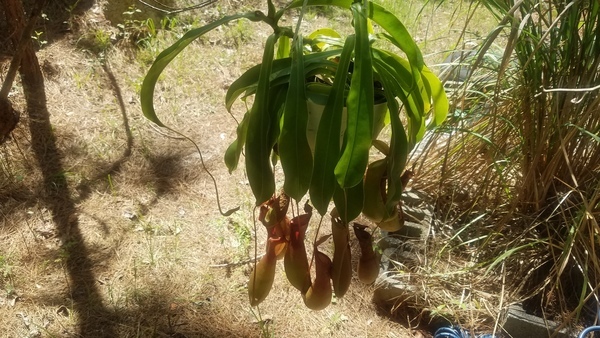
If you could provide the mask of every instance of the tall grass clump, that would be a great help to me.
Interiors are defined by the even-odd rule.
[[[515,83],[510,96],[514,103],[515,123],[521,136],[519,149],[520,173],[513,200],[514,212],[536,216],[535,229],[541,237],[547,238],[546,253],[544,263],[538,270],[536,282],[541,283],[533,298],[539,307],[543,308],[556,301],[565,314],[565,319],[578,319],[584,310],[593,318],[598,311],[597,286],[600,282],[599,230],[598,225],[600,210],[600,140],[598,136],[600,125],[600,3],[596,1],[564,1],[554,0],[546,2],[525,1],[508,9],[506,3],[489,1],[488,8],[500,18],[510,17],[510,24],[517,29],[509,41],[509,46],[513,46],[517,64]]]
[[[420,156],[422,176],[434,172],[442,178],[439,182],[438,204],[449,220],[460,222],[484,215],[480,227],[474,227],[467,246],[476,247],[478,253],[470,256],[477,261],[477,267],[486,267],[487,276],[498,276],[501,266],[507,290],[506,302],[522,300],[527,309],[544,317],[560,321],[563,327],[572,324],[589,324],[595,320],[600,306],[598,300],[600,283],[600,133],[600,2],[593,0],[503,1],[487,0],[480,2],[498,19],[498,27],[481,42],[470,57],[471,78],[454,90],[454,117],[429,140],[439,144],[435,156]]]

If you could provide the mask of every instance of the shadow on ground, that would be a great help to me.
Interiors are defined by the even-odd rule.
[[[96,283],[96,278],[92,270],[94,265],[91,260],[79,226],[79,221],[74,201],[72,200],[62,161],[62,155],[58,149],[49,116],[44,82],[35,53],[29,52],[28,70],[22,70],[23,84],[27,107],[32,148],[37,164],[41,170],[43,178],[43,191],[39,201],[50,211],[57,236],[61,241],[65,256],[65,270],[69,277],[70,293],[74,309],[79,315],[79,336],[87,337],[99,332],[106,337],[114,336],[114,328],[110,320],[110,314],[103,305]]]
[[[442,317],[432,315],[430,311],[426,309],[419,309],[408,299],[403,301],[399,300],[396,302],[390,301],[384,302],[373,299],[376,306],[377,314],[398,323],[407,328],[432,334],[441,327],[452,325],[449,321]]]
[[[175,296],[165,292],[165,287],[158,286],[153,289],[133,294],[132,304],[125,310],[116,310],[112,317],[115,321],[114,326],[117,330],[116,334],[120,337],[134,336],[147,337],[203,337],[211,338],[222,337],[256,337],[260,336],[258,325],[249,323],[243,324],[233,318],[218,312],[223,310],[221,305],[213,305],[210,297],[206,296],[194,302],[178,300]]]

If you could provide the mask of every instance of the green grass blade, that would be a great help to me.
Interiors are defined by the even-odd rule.
[[[597,142],[600,143],[600,137],[597,130],[596,134],[593,133],[583,128],[572,123],[568,123],[565,125],[575,127],[583,133],[587,135]]]
[[[356,37],[355,58],[354,69],[347,101],[347,125],[342,153],[335,169],[335,173],[338,184],[343,188],[352,187],[360,183],[364,175],[368,162],[369,150],[371,145],[372,137],[374,94],[372,59],[367,23],[368,17],[367,8],[358,3],[353,3],[351,9],[353,14]]]
[[[169,63],[183,50],[193,41],[203,35],[215,28],[235,20],[242,18],[246,18],[252,20],[258,20],[255,12],[239,14],[228,16],[209,24],[199,28],[191,30],[171,46],[159,54],[144,78],[140,92],[140,98],[143,115],[148,119],[161,127],[166,127],[156,114],[153,103],[155,86],[160,76]]]
[[[285,175],[284,186],[284,192],[299,202],[309,189],[312,173],[312,153],[306,135],[308,116],[306,100],[302,37],[298,36],[294,43],[290,79],[284,111],[283,124],[279,141],[279,151],[282,167]]]
[[[500,255],[492,260],[490,264],[487,267],[485,274],[488,274],[497,266],[514,254],[522,250],[533,247],[539,244],[544,244],[544,241],[540,240],[536,240],[526,244],[514,247],[509,248]]]
[[[333,195],[336,184],[335,179],[334,170],[340,156],[340,134],[344,104],[344,91],[348,74],[348,70],[355,44],[355,35],[350,35],[346,39],[340,58],[334,81],[320,121],[315,144],[314,159],[314,168],[311,181],[310,192],[310,198],[312,203],[321,215],[325,215]]]

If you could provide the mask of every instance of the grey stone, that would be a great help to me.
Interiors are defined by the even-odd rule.
[[[396,269],[398,264],[404,265],[408,268],[418,266],[422,264],[420,256],[425,248],[419,242],[411,241],[401,241],[392,237],[385,237],[380,243],[380,247],[382,251],[381,264],[381,270],[380,275],[392,274],[392,275],[397,273]]]
[[[379,247],[383,250],[390,248],[394,250],[402,246],[404,242],[398,238],[388,236],[388,233],[383,233],[383,237],[381,241],[379,243]]]
[[[405,205],[412,206],[414,207],[419,206],[425,202],[430,200],[429,196],[421,192],[414,190],[411,190],[403,192],[402,197],[402,201],[403,201]]]
[[[403,208],[402,209],[406,220],[418,222],[426,220],[431,220],[432,216],[432,212],[429,210],[425,208],[416,208],[408,206],[403,206]]]
[[[510,337],[515,338],[550,337],[558,327],[558,324],[552,321],[548,321],[533,315],[527,314],[520,304],[516,304],[509,307],[506,320],[502,328]],[[575,333],[570,334],[567,330],[563,329],[553,336],[557,338],[567,338],[576,337]]]
[[[425,240],[428,235],[429,230],[429,226],[423,225],[425,224],[415,222],[405,221],[401,229],[397,231],[389,234],[392,236],[397,236],[410,239],[420,239]]]
[[[446,81],[449,81],[461,83],[467,80],[467,78],[471,75],[472,71],[471,63],[472,64],[476,56],[476,51],[472,50],[455,50],[448,55],[442,63],[446,66],[442,73],[443,73]]]
[[[373,296],[373,300],[378,303],[392,303],[401,302],[414,296],[418,291],[416,287],[410,285],[397,280],[390,277],[385,277],[381,278],[376,282],[376,288]]]

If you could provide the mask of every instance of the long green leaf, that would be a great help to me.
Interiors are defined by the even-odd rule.
[[[417,70],[410,68],[409,62],[397,55],[384,50],[377,49],[373,49],[374,55],[379,57],[382,61],[386,63],[393,78],[399,80],[398,82],[408,97],[413,103],[419,114],[412,117],[413,118],[419,120],[423,117],[429,103],[425,101],[426,94],[427,94],[420,76],[418,76],[418,80],[415,82],[413,73]]]
[[[232,83],[228,89],[225,99],[226,107],[229,111],[237,98],[244,94],[247,96],[253,94],[256,90],[261,68],[261,63],[252,67],[245,72]],[[340,50],[331,50],[329,51],[307,55],[305,58],[305,70],[307,73],[325,70],[331,68],[333,73],[335,70],[334,62],[323,59],[339,54]],[[271,86],[275,86],[279,84],[287,83],[289,80],[289,72],[291,68],[291,58],[286,58],[274,60],[272,65],[271,80]]]
[[[171,46],[159,54],[144,78],[140,93],[141,106],[144,116],[159,126],[166,127],[157,116],[153,104],[155,86],[160,76],[167,65],[187,46],[196,39],[215,28],[237,19],[246,18],[254,21],[258,20],[257,14],[254,12],[239,14],[228,16],[199,28],[191,30]]]
[[[424,64],[422,53],[408,31],[399,19],[395,15],[384,8],[372,2],[369,2],[371,19],[378,24],[386,31],[389,33],[388,39],[405,53],[413,69],[420,71]],[[418,75],[413,73],[416,80]]]
[[[355,59],[349,94],[347,100],[347,123],[342,154],[335,168],[335,173],[338,184],[343,188],[350,188],[360,183],[363,177],[368,164],[369,151],[372,140],[373,108],[374,102],[374,91],[372,61],[367,22],[368,18],[367,8],[358,3],[353,3],[351,9],[353,14],[356,38]]]
[[[426,67],[423,67],[422,72],[423,77],[423,81],[429,85],[430,91],[430,95],[432,100],[433,106],[433,117],[428,127],[431,128],[441,125],[446,118],[448,114],[449,108],[449,102],[442,83],[437,76]]]
[[[425,90],[422,84],[422,80],[419,80],[420,85],[414,86],[410,85],[407,81],[411,76],[406,73],[407,69],[407,62],[384,51],[373,49],[375,62],[381,71],[384,69],[387,77],[388,87],[385,91],[390,91],[402,101],[408,120],[408,131],[409,149],[412,149],[425,132],[424,119],[425,107],[426,103],[423,100],[423,96],[420,89]]]
[[[312,203],[321,215],[325,215],[333,195],[336,184],[334,170],[340,156],[340,137],[344,104],[344,91],[346,84],[348,74],[348,70],[355,44],[355,35],[350,35],[346,39],[339,61],[333,84],[319,124],[315,145],[314,158],[314,168],[311,181],[310,192],[310,198]]]
[[[327,50],[330,45],[341,46],[343,40],[339,34],[334,30],[330,28],[322,28],[312,32],[307,38],[312,41],[311,46],[312,50]]]
[[[290,38],[284,35],[283,35],[279,37],[277,51],[277,59],[289,58],[290,54]]]
[[[358,217],[362,211],[364,203],[363,197],[364,195],[364,189],[362,179],[358,184],[352,187],[345,189],[341,188],[336,182],[333,197],[334,203],[340,217],[344,222],[346,224]]]
[[[289,87],[284,110],[283,123],[281,134],[279,138],[279,151],[282,167],[285,175],[284,188],[285,193],[299,202],[309,189],[312,172],[312,153],[307,138],[306,132],[307,128],[308,114],[306,100],[302,37],[298,36],[294,42],[292,50],[293,57],[292,61]]]
[[[421,69],[424,64],[422,53],[403,24],[395,15],[376,3],[369,1],[368,4],[369,9],[368,13],[370,18],[382,28],[388,32],[390,37],[390,41],[402,50],[406,55],[411,64],[411,68]],[[306,6],[335,6],[347,9],[353,4],[354,0],[308,0]],[[286,11],[293,8],[301,7],[305,0],[295,0],[281,11]],[[412,74],[417,77],[420,74]]]
[[[224,156],[224,160],[227,167],[231,174],[237,167],[246,139],[248,124],[249,112],[247,112],[238,126],[236,132],[237,135],[236,138],[227,149]]]
[[[284,111],[289,86],[288,82],[284,84],[270,87],[269,102],[269,111],[276,116],[276,122],[279,122],[280,126],[276,124],[276,128],[274,128],[274,132],[271,136],[273,136],[272,143],[275,143],[279,137],[280,130],[283,122],[282,118]]]
[[[274,176],[270,161],[270,156],[273,145],[271,139],[275,128],[278,128],[276,112],[272,113],[269,109],[269,89],[270,77],[274,53],[274,46],[277,36],[273,34],[267,38],[265,46],[255,99],[250,114],[248,125],[247,137],[245,147],[246,167],[249,183],[255,197],[257,206],[271,198],[275,190],[275,185]]]
[[[273,120],[273,128],[269,139],[268,144],[272,145],[273,150],[271,153],[271,162],[272,166],[276,165],[279,159],[277,140],[278,140],[280,133],[283,119],[282,118],[288,91],[288,83],[270,88],[269,99],[269,110]]]
[[[390,149],[388,155],[387,179],[388,179],[386,202],[387,215],[391,215],[399,202],[404,188],[401,181],[401,176],[405,168],[408,156],[408,140],[399,115],[399,107],[392,90],[386,90],[385,93],[389,110],[391,131],[390,144]],[[392,81],[393,78],[381,64],[379,60],[375,59],[374,65],[376,70],[381,76],[380,78],[384,88],[394,88]]]

